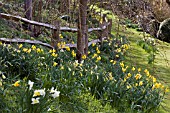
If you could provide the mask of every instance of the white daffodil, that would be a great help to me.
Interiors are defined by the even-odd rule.
[[[34,82],[33,82],[29,80],[28,82],[29,88],[29,90],[31,90],[33,86]]]
[[[35,104],[39,103],[39,99],[41,98],[32,98],[32,103],[30,104]]]
[[[52,87],[50,92],[53,98],[59,97],[60,91],[56,91],[58,90],[53,88],[55,87]]]
[[[40,96],[41,94],[44,98],[45,94],[45,89],[41,89],[39,90],[35,90],[34,93],[33,97]]]

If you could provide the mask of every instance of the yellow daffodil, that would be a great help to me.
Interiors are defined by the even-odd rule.
[[[100,54],[100,50],[98,50],[97,53]]]
[[[62,39],[63,38],[62,34],[59,34],[59,37]]]
[[[60,70],[64,70],[64,67],[62,66],[61,65]]]
[[[30,53],[31,51],[31,49],[29,49],[28,48],[27,53]]]
[[[88,57],[84,54],[83,56],[82,54],[82,58],[83,60],[87,58]]]
[[[140,79],[141,77],[141,75],[140,74],[136,74],[135,76],[136,80]]]
[[[74,50],[72,50],[72,53],[71,53],[73,57],[76,57],[76,52],[75,54]]]
[[[165,88],[165,93],[168,92],[169,92],[169,88]]]
[[[142,86],[143,85],[143,81],[140,81],[139,84],[139,86]]]
[[[51,49],[50,48],[49,53],[55,53],[57,51],[55,49]]]
[[[138,68],[138,72],[142,71],[141,70],[141,68]]]
[[[126,76],[131,77],[132,76],[131,73],[127,73],[129,74]]]
[[[67,51],[70,51],[70,47],[68,46],[65,47]]]
[[[132,71],[135,71],[135,67],[132,67]]]
[[[23,48],[23,51],[26,52],[29,50],[27,48]]]
[[[2,78],[5,79],[6,79],[6,77],[3,73],[2,75]]]
[[[100,55],[99,57],[98,55],[96,62],[100,61],[101,59]]]
[[[21,44],[19,44],[19,48],[22,48],[24,46]]]
[[[129,89],[133,87],[131,85],[127,85],[127,89]]]
[[[117,59],[119,56],[120,55],[116,55]]]
[[[54,62],[53,65],[54,67],[57,66],[58,63]]]
[[[153,82],[155,83],[156,82],[156,78],[154,77],[152,77]]]
[[[51,55],[51,56],[56,57],[59,55],[53,52]]]
[[[20,86],[20,83],[19,85],[20,81],[17,81],[12,85],[16,87]]]
[[[33,49],[31,50],[36,50],[36,46],[34,45],[33,44],[31,48]]]
[[[161,83],[155,83],[152,88],[152,89],[156,89],[161,88]]]
[[[108,78],[109,76],[109,80],[113,80],[112,72],[110,72]]]
[[[37,53],[41,53],[41,49],[39,48],[36,49]]]
[[[93,58],[97,57],[98,56],[95,52],[92,57]]]
[[[120,66],[123,68],[124,67],[124,63],[122,62],[120,62]]]
[[[94,43],[92,43],[92,47],[93,47],[97,44]]]

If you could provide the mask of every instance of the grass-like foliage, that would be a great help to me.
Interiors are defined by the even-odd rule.
[[[158,109],[163,99],[165,94],[169,89],[157,81],[155,77],[151,75],[147,69],[142,69],[138,67],[128,66],[123,61],[126,50],[130,47],[125,36],[120,36],[116,38],[113,37],[104,42],[103,45],[96,44],[92,44],[89,48],[88,56],[84,55],[82,57],[83,60],[80,64],[76,59],[76,50],[65,46],[65,49],[60,49],[64,46],[64,42],[58,44],[59,51],[46,49],[40,46],[21,44],[12,45],[0,43],[0,112],[24,112],[28,113],[55,112],[122,112],[153,112]]]

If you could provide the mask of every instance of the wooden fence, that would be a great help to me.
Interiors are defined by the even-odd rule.
[[[20,21],[31,25],[37,26],[44,27],[48,29],[52,29],[52,40],[51,45],[44,43],[43,43],[39,41],[35,41],[20,39],[16,38],[18,39],[6,39],[2,37],[1,39],[0,37],[0,41],[7,42],[12,42],[25,43],[23,42],[34,44],[38,44],[52,48],[54,48],[57,43],[60,42],[59,32],[61,31],[64,32],[78,32],[78,29],[76,28],[64,27],[60,27],[60,22],[58,21],[54,22],[55,25],[48,24],[34,21],[30,20],[27,19],[19,16],[9,15],[11,14],[0,13],[0,18],[2,18],[8,20],[12,20],[18,22]],[[98,39],[94,40],[93,40],[90,42],[88,42],[88,46],[89,46],[93,43],[101,42],[102,43],[104,39],[108,39],[107,38],[111,33],[112,23],[112,19],[110,19],[107,21],[109,22],[103,21],[103,23],[97,28],[88,28],[88,33],[90,32],[97,31],[98,37]],[[77,47],[77,45],[75,44],[66,44],[66,46],[68,46],[72,48],[73,47]],[[103,18],[103,20],[105,20],[106,15],[104,15]]]

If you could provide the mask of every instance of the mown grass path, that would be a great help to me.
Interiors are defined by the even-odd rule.
[[[141,32],[137,32],[136,30],[132,29],[127,29],[125,34],[123,35],[127,35],[129,41],[131,46],[127,53],[126,59],[125,62],[129,65],[134,65],[138,67],[141,67],[143,70],[147,68],[148,69],[150,70],[151,75],[153,75],[160,81],[167,86],[170,87],[170,44],[165,42],[159,41],[157,43],[157,48],[159,48],[159,52],[160,53],[156,54],[155,62],[152,64],[148,64],[148,58],[147,60],[148,53],[138,45],[137,46],[137,41],[142,40],[143,36]],[[170,113],[170,93],[168,93],[165,98],[166,98],[162,104],[162,107],[161,107],[159,112],[164,113]]]

